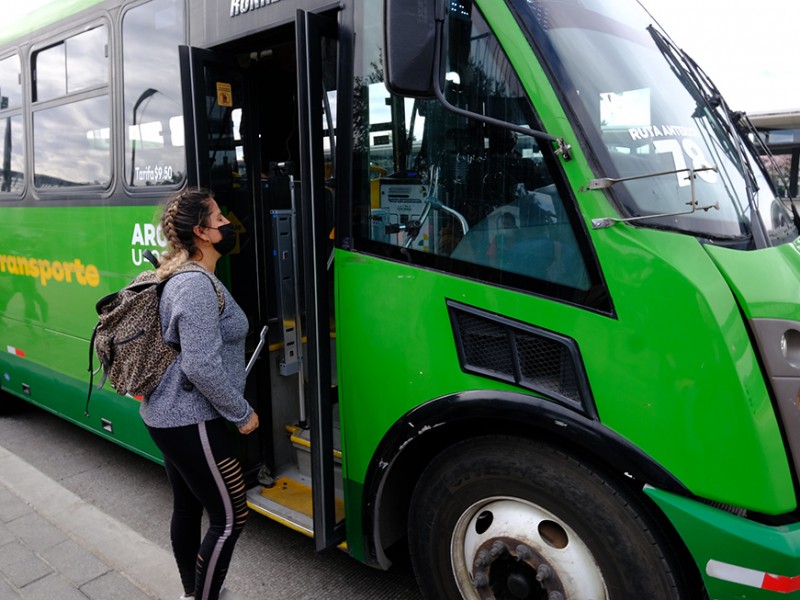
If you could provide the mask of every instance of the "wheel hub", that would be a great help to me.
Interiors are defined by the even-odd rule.
[[[505,537],[488,539],[480,545],[472,566],[473,583],[481,599],[492,599],[501,598],[527,600],[558,600],[564,598],[564,589],[559,578],[554,573],[543,557],[528,546],[516,539]]]
[[[506,498],[494,498],[475,504],[466,511],[459,520],[454,531],[451,546],[454,573],[458,587],[464,597],[476,600],[561,600],[573,598],[588,600],[602,600],[607,598],[604,581],[599,566],[587,546],[569,526],[547,510],[525,500]]]

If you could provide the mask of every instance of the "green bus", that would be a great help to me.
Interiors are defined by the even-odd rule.
[[[336,547],[381,570],[409,555],[426,598],[590,600],[800,598],[800,262],[797,219],[785,210],[728,105],[708,77],[633,0],[58,0],[0,27],[0,140],[0,375],[1,388],[157,462],[158,456],[138,416],[139,400],[103,387],[86,404],[91,331],[96,321],[95,301],[129,282],[166,243],[156,221],[161,201],[188,185],[209,187],[238,231],[238,247],[218,273],[250,319],[248,398],[262,417],[260,434],[239,440],[253,510],[313,537],[317,550]]]

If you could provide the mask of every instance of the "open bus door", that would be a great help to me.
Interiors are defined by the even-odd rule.
[[[311,423],[311,461],[314,488],[313,503],[315,546],[318,551],[341,542],[344,538],[344,523],[336,520],[334,469],[334,435],[333,411],[339,408],[334,406],[330,335],[332,308],[329,298],[332,263],[329,259],[333,203],[330,199],[336,184],[327,187],[325,152],[323,145],[323,128],[326,123],[331,161],[336,157],[335,128],[329,95],[337,91],[337,24],[332,18],[298,10],[297,21],[298,102],[300,110],[302,171],[310,185],[303,186],[301,212],[303,229],[308,235],[304,236],[306,321],[305,326],[308,338],[305,362],[307,374]]]
[[[335,150],[331,96],[336,94],[337,61],[336,20],[299,10],[294,28],[286,26],[237,41],[235,48],[209,50],[181,47],[181,58],[189,184],[210,188],[239,233],[238,253],[218,265],[218,273],[250,319],[249,354],[256,348],[262,326],[270,324],[268,343],[248,378],[246,396],[260,415],[263,425],[256,436],[243,437],[243,459],[252,484],[247,501],[254,510],[315,538],[318,551],[344,541],[344,528],[338,426],[331,344],[332,308],[331,243],[333,195],[329,165]],[[288,157],[277,154],[272,139],[282,147],[296,144]]]

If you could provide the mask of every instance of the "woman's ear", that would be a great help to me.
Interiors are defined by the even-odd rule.
[[[197,225],[193,227],[193,232],[196,237],[203,241],[210,241],[205,237],[204,230],[205,228],[201,226]]]

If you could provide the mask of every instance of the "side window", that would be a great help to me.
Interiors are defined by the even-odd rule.
[[[125,151],[124,181],[131,188],[143,188],[156,185],[173,185],[182,182],[186,172],[186,162],[184,148],[184,130],[181,97],[178,46],[185,42],[184,3],[174,0],[152,0],[124,13],[122,31]]]
[[[78,186],[107,187],[111,180],[111,158],[109,80],[109,50],[108,27],[98,26],[33,53],[33,127],[34,185],[41,190]]]
[[[40,102],[77,92],[96,86],[107,84],[108,78],[108,40],[106,27],[96,27],[36,53],[35,58],[36,78],[35,99]]]
[[[35,56],[35,100],[44,101],[61,96],[66,95],[66,60],[65,43],[63,42],[39,52]]]
[[[357,193],[361,192],[356,229],[362,248],[399,259],[414,252],[412,261],[487,280],[539,290],[550,283],[585,291],[593,285],[575,234],[577,219],[555,184],[555,159],[547,143],[447,111],[438,101],[405,99],[390,95],[383,83],[380,50],[380,27],[367,28],[362,54],[356,66],[355,140]],[[539,129],[526,93],[498,41],[479,11],[464,0],[452,3],[448,21],[445,95],[453,105],[514,124]],[[376,14],[375,23],[384,21]]]
[[[0,197],[19,197],[22,193],[25,182],[23,121],[21,113],[22,95],[20,60],[18,54],[0,60],[0,193]]]

